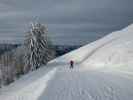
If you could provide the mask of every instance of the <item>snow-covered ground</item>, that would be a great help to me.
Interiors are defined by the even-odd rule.
[[[30,74],[23,76],[23,77],[7,87],[1,89],[0,92],[0,100],[133,100],[133,66],[132,68],[133,62],[133,25],[130,25],[130,26],[120,31],[114,32],[107,36],[90,44],[89,44],[69,53],[52,61],[46,66],[36,71],[30,73]],[[74,69],[69,69],[69,62],[72,58],[76,63]]]

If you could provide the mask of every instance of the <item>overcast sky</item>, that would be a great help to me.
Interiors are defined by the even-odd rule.
[[[1,41],[5,39],[8,40],[18,41],[22,41],[24,38],[24,33],[29,30],[28,29],[31,22],[36,20],[37,19],[40,23],[47,24],[48,24],[49,34],[54,42],[58,44],[85,44],[96,39],[101,37],[113,31],[121,29],[132,23],[133,23],[133,0],[0,0],[0,39]]]

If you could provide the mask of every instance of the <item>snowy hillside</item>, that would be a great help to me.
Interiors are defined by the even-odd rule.
[[[129,26],[129,27],[117,32],[113,32],[113,33],[102,39],[103,43],[103,44],[98,47],[95,53],[92,53],[94,54],[88,57],[90,58],[88,58],[82,63],[86,66],[87,65],[93,64],[94,65],[109,66],[113,66],[111,65],[119,67],[120,66],[132,66],[133,64],[133,25]],[[99,41],[96,42],[99,43]]]
[[[133,25],[130,25],[130,26],[122,30],[115,32],[114,32],[107,36],[103,38],[92,43],[82,47],[67,54],[52,61],[46,66],[23,77],[11,85],[0,90],[0,100],[133,100],[133,67],[132,69],[133,61]],[[76,63],[74,67],[74,69],[69,69],[69,61],[73,59]]]
[[[83,64],[85,66],[91,65],[96,66],[103,66],[116,65],[114,66],[127,65],[125,66],[129,65],[129,66],[133,64],[133,60],[132,62],[133,56],[133,25],[130,25],[130,26],[122,30],[111,33],[103,38],[96,41],[92,43],[82,47],[61,57],[55,60],[56,61],[64,62],[68,61],[67,62],[71,59],[72,59],[77,62]]]

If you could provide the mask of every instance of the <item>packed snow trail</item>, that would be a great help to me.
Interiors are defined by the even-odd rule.
[[[131,78],[122,77],[126,75],[124,75],[120,73],[112,71],[112,72],[107,70],[105,71],[99,69],[97,70],[84,70],[80,67],[81,68],[76,68],[71,70],[67,67],[69,66],[62,66],[60,69],[59,67],[54,77],[49,83],[49,84],[42,94],[38,100],[132,100],[133,98],[133,78],[129,77]]]
[[[122,71],[114,68],[112,69],[108,68],[104,68],[92,69],[92,67],[87,66],[90,68],[86,71],[83,66],[77,65],[74,66],[74,69],[70,69],[68,65],[61,65],[59,66],[54,68],[50,68],[46,74],[43,75],[45,76],[39,77],[41,76],[37,75],[38,79],[36,81],[32,81],[24,87],[20,89],[18,88],[14,88],[17,90],[8,91],[8,90],[4,92],[0,93],[0,100],[132,100],[133,96],[133,74],[126,73],[120,72]],[[40,71],[41,74],[46,71],[41,69],[38,73],[38,75]],[[36,72],[32,74],[37,74]],[[28,82],[30,78],[31,77],[29,77]],[[35,76],[36,75],[32,76],[35,77]]]

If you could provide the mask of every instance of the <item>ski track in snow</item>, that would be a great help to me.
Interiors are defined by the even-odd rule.
[[[74,69],[70,70],[66,65],[65,68],[59,68],[56,73],[54,77],[49,83],[49,84],[38,100],[132,100],[133,96],[133,80],[117,75],[110,72],[111,73],[102,72],[99,70],[95,70],[85,71],[79,68]]]
[[[56,68],[50,70],[48,73],[36,81],[35,81],[21,89],[16,92],[11,92],[3,94],[0,95],[0,100],[132,100],[133,96],[133,77],[129,77],[127,73],[124,73],[124,74],[120,71],[112,69],[112,70],[107,68],[103,70],[103,68],[99,69],[100,68],[96,69],[85,70],[81,67],[83,66],[75,65],[74,69],[69,69],[69,66],[67,65],[61,65],[57,67],[54,67]]]

